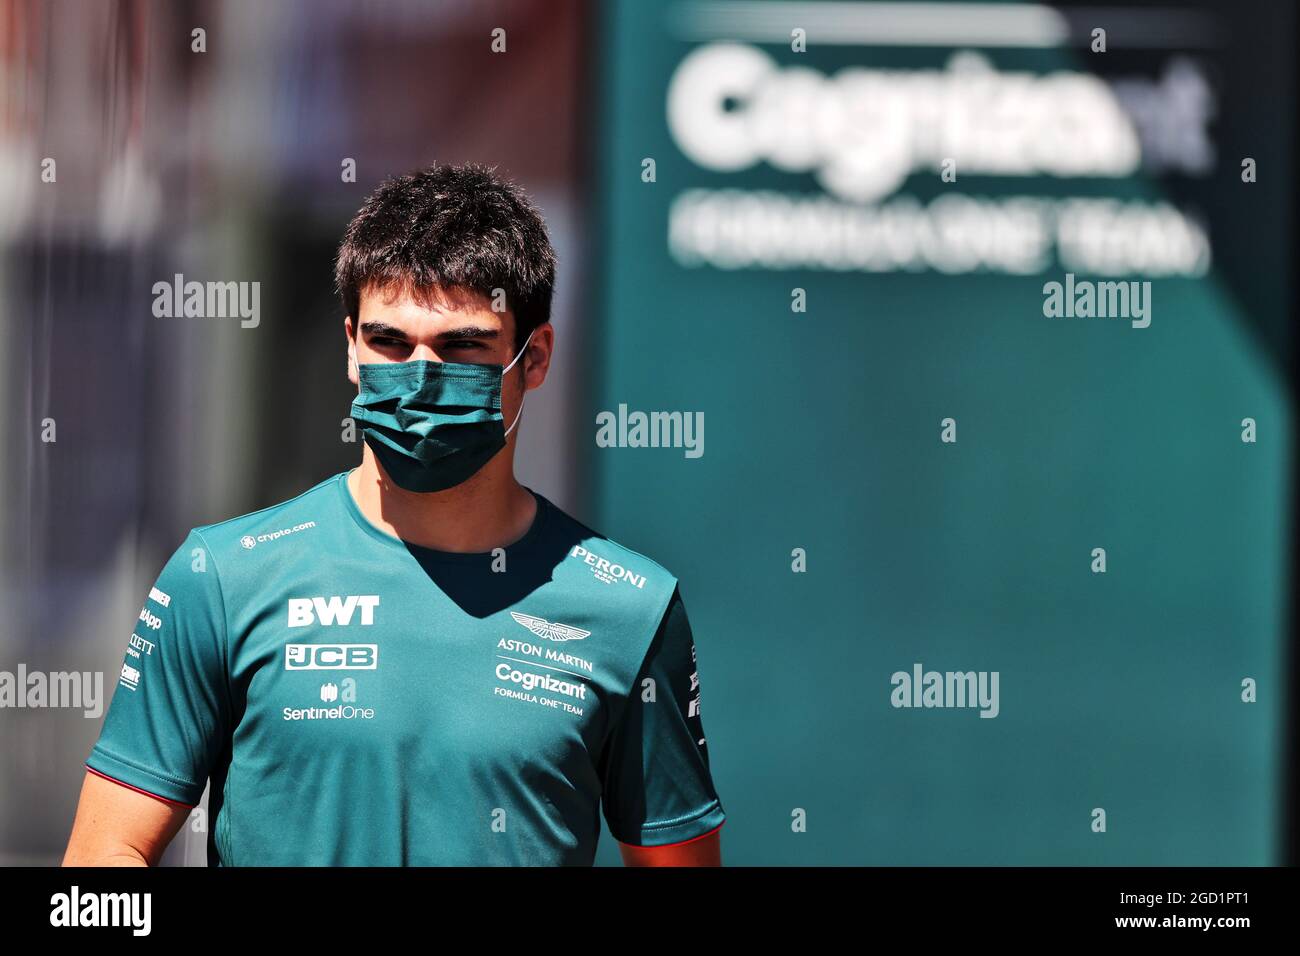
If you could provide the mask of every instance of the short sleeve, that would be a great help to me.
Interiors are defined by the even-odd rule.
[[[624,844],[651,847],[680,843],[705,835],[721,826],[725,815],[712,781],[700,710],[700,684],[693,635],[679,591],[674,591],[631,692],[619,724],[612,731],[603,766],[603,811],[612,836]]]
[[[171,557],[148,594],[130,634],[116,689],[99,737],[85,764],[91,771],[164,800],[191,806],[198,804],[213,764],[224,748],[230,727],[230,699],[227,665],[224,605],[216,568],[201,533],[193,531]]]

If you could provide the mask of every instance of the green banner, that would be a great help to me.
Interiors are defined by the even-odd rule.
[[[728,814],[723,852],[735,864],[1251,865],[1277,862],[1280,838],[1289,406],[1275,351],[1289,291],[1282,270],[1251,267],[1286,260],[1287,171],[1256,169],[1262,145],[1231,140],[1229,90],[1259,76],[1291,32],[1249,52],[1226,44],[1211,13],[1183,7],[1155,29],[1137,13],[1094,24],[1037,4],[611,3],[605,26],[592,426],[597,527],[677,574],[699,648],[702,714],[717,786]],[[1289,144],[1292,109],[1278,104],[1268,140]]]

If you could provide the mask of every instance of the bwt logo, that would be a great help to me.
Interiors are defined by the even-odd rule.
[[[285,669],[290,670],[370,670],[377,669],[378,646],[374,644],[286,644]],[[323,686],[322,695],[323,700],[325,691]]]
[[[318,622],[321,626],[349,625],[357,608],[361,609],[359,625],[368,626],[374,624],[374,611],[380,602],[379,595],[367,595],[361,596],[349,595],[345,597],[338,596],[288,599],[288,628],[304,627]]]

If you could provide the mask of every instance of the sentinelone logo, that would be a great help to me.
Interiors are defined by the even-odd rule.
[[[147,892],[125,893],[81,893],[77,885],[73,885],[68,893],[56,893],[51,898],[50,926],[64,928],[87,927],[131,927],[134,936],[148,936],[151,931],[151,894]]]

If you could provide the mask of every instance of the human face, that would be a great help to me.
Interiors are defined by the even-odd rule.
[[[478,293],[461,290],[439,290],[424,303],[416,301],[408,292],[367,289],[361,295],[359,316],[344,319],[348,342],[348,375],[352,384],[359,387],[357,364],[416,361],[509,365],[515,357],[515,321],[512,311],[493,311],[491,300]],[[527,352],[507,375],[502,387],[502,414],[505,421],[514,421],[526,390],[540,386],[548,369],[554,331],[548,322],[537,329],[528,345]]]

